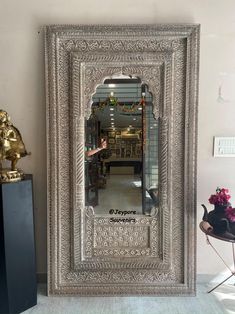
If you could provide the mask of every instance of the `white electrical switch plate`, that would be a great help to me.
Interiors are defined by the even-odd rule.
[[[214,137],[214,157],[235,157],[235,137]]]

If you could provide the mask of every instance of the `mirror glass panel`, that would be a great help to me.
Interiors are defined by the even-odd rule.
[[[106,215],[119,216],[138,215],[142,214],[149,215],[155,215],[157,211],[159,195],[158,194],[158,139],[159,135],[158,128],[158,121],[154,119],[153,111],[152,96],[147,87],[139,78],[127,77],[122,76],[117,78],[106,79],[103,84],[98,86],[95,93],[92,98],[92,112],[90,118],[85,121],[85,198],[86,206],[92,206],[96,215]]]

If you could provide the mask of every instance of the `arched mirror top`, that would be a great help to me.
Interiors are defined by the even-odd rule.
[[[136,66],[135,64],[127,66],[120,67],[120,73],[119,70],[116,66],[103,65],[101,68],[99,67],[88,66],[84,72],[85,80],[86,83],[84,91],[84,100],[87,105],[86,106],[85,114],[86,118],[89,118],[91,111],[91,106],[93,102],[92,98],[97,91],[97,87],[105,83],[105,81],[112,80],[133,80],[135,79],[141,81],[141,84],[147,86],[151,92],[153,100],[154,106],[154,114],[156,119],[165,114],[160,110],[160,103],[162,100],[163,95],[161,95],[160,85],[164,80],[163,70],[161,61],[154,66],[150,64]],[[76,53],[73,58],[76,60]],[[105,75],[105,73],[109,74],[111,75]]]

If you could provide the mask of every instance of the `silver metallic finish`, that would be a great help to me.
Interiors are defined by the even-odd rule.
[[[56,295],[186,295],[195,293],[195,242],[197,111],[199,42],[199,25],[75,25],[69,26],[57,25],[46,27],[46,60],[48,159],[48,293]],[[92,207],[85,207],[84,194],[84,119],[89,117],[91,110],[91,98],[97,87],[106,78],[118,74],[137,76],[149,86],[149,90],[153,95],[153,111],[156,119],[159,119],[160,141],[160,172],[159,176],[160,188],[160,206],[155,216],[131,216],[136,222],[110,222],[110,215],[96,216]],[[129,239],[125,242],[120,234],[124,235]],[[109,240],[104,241],[107,235]]]

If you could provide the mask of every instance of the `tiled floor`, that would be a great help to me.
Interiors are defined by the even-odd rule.
[[[141,182],[139,176],[129,175],[112,175],[112,174],[106,177],[107,182],[105,189],[99,189],[99,205],[94,208],[95,214],[109,214],[109,209],[129,210],[127,211],[134,210],[138,214],[142,214],[142,197]]]
[[[46,297],[46,285],[40,285],[38,295],[38,305],[24,312],[26,314],[164,314],[221,314],[226,313],[231,314],[235,313],[235,286],[222,286],[217,291],[210,294],[207,293],[208,287],[204,284],[197,284],[197,295],[194,297]]]

